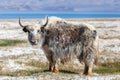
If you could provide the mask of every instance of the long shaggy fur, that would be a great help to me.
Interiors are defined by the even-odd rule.
[[[23,26],[20,21],[20,19],[19,18],[19,23],[20,25],[23,29],[23,31],[28,33],[28,39],[32,46],[33,45],[37,45],[39,42],[39,38],[40,40],[40,44],[43,50],[44,51],[49,62],[49,70],[56,73],[58,70],[57,63],[59,59],[63,64],[71,60],[75,57],[81,62],[84,62],[85,67],[84,68],[84,74],[87,75],[92,75],[92,72],[93,64],[96,64],[98,59],[98,35],[96,29],[92,26],[88,24],[82,24],[74,22],[70,22],[60,18],[54,17],[46,17],[46,20],[41,21],[40,25],[39,27],[35,27],[32,25],[27,26]],[[39,28],[40,26],[40,30]],[[38,34],[39,33],[41,34]]]
[[[48,45],[48,50],[43,49],[45,52],[47,57],[51,59],[53,61],[58,61],[60,59],[62,63],[64,63],[70,61],[73,57],[77,57],[81,63],[82,62],[87,61],[89,63],[93,62],[91,63],[97,62],[98,53],[97,46],[97,32],[94,28],[94,27],[89,26],[85,24],[75,24],[65,21],[58,19],[58,21],[51,23],[48,24],[46,28],[45,26],[44,29],[41,35],[42,35],[41,37],[42,39],[40,40],[44,40],[42,42],[43,47],[44,45]]]

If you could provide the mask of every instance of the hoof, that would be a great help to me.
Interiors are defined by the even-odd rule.
[[[93,74],[92,73],[88,73],[87,76],[92,76]]]
[[[53,70],[54,69],[50,66],[48,70],[48,71],[52,72]]]
[[[91,73],[83,73],[83,75],[90,76],[94,75]]]
[[[52,71],[54,70],[50,69],[47,71],[54,72]]]
[[[52,72],[57,73],[59,72],[58,68],[54,68]]]

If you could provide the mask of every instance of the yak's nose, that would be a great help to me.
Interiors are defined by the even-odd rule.
[[[32,40],[31,43],[36,44],[37,44],[37,40]]]

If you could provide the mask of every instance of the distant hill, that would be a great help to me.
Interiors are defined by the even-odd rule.
[[[120,11],[119,6],[120,8],[120,0],[0,0],[0,12],[1,10],[6,11],[14,10],[21,11],[25,11],[34,10],[39,11],[37,10],[42,11],[105,11],[105,12],[107,11],[118,12]]]

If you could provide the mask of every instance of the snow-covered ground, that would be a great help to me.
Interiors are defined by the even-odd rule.
[[[113,20],[95,21],[96,20],[92,21],[88,20],[84,21],[80,20],[80,22],[86,22],[95,26],[98,31],[100,37],[99,44],[100,53],[103,52],[107,52],[105,53],[107,54],[101,54],[99,56],[99,62],[103,62],[101,63],[107,62],[107,60],[115,62],[113,61],[115,60],[120,62],[120,20]],[[13,70],[20,70],[28,68],[32,69],[31,68],[31,67],[23,65],[21,65],[17,63],[12,59],[6,57],[12,56],[29,55],[30,55],[29,59],[39,60],[43,62],[47,62],[47,60],[43,52],[40,48],[39,46],[35,47],[30,46],[29,42],[24,45],[17,46],[9,47],[11,46],[4,47],[0,47],[0,65],[5,67],[1,69],[4,71],[5,70],[15,71]],[[80,75],[75,75],[63,76],[58,74],[48,73],[43,73],[39,75],[23,76],[16,77],[8,76],[0,76],[0,80],[50,80],[48,79],[57,80],[68,80],[66,79],[75,80],[112,80],[112,79],[116,80],[120,80],[120,75],[113,75],[97,76],[87,77]],[[27,34],[22,31],[22,28],[18,25],[18,21],[16,20],[3,20],[5,21],[0,20],[0,39],[18,39],[27,40]],[[24,20],[24,24],[34,23],[38,20]],[[27,57],[23,57],[19,58],[19,62],[21,60],[25,61]],[[77,20],[76,18],[76,21],[79,21],[79,19]],[[109,54],[108,55],[107,53],[111,53]]]
[[[67,76],[63,76],[57,75],[53,73],[48,73],[39,75],[23,76],[15,77],[2,76],[1,75],[0,80],[120,80],[120,75],[114,75],[100,76],[94,76],[90,77],[81,75],[76,75],[72,76],[74,75],[70,76],[72,75],[65,77]]]

